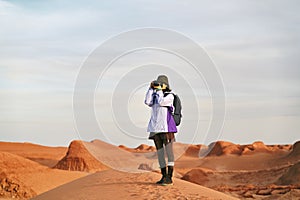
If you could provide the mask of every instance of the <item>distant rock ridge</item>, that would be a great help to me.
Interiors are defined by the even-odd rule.
[[[135,149],[139,151],[145,151],[143,150],[150,151],[155,151],[155,147],[154,146],[144,145],[146,144],[142,144],[140,145],[136,148]]]
[[[65,156],[53,167],[55,168],[65,170],[73,171],[77,171],[92,172],[100,171],[110,168],[105,165],[99,161],[93,156],[91,154],[86,148],[83,141],[75,140],[73,141],[72,141]]]
[[[231,142],[225,141],[216,141],[207,146],[200,144],[195,145],[191,144],[192,145],[187,145],[185,152],[186,156],[194,157],[211,156],[234,155],[251,155],[257,153],[287,152],[291,150],[291,156],[295,155],[296,156],[300,156],[300,141],[295,143],[294,145],[286,144],[288,145],[266,145],[261,141],[257,141],[251,144],[239,145],[241,144],[235,144]],[[131,152],[142,152],[140,153],[148,152],[152,152],[156,151],[155,147],[144,144],[142,144],[135,148],[130,148],[123,145],[119,145],[118,148]]]
[[[262,153],[283,152],[287,152],[292,150],[291,154],[293,155],[300,156],[300,141],[295,143],[294,145],[287,144],[285,145],[266,145],[261,141],[257,141],[251,144],[241,145],[226,141],[216,141],[207,146],[200,144],[195,145],[191,144],[192,145],[187,145],[185,152],[185,156],[196,157],[211,156],[234,155],[250,155],[256,153]],[[130,148],[123,145],[119,145],[118,148],[131,152],[139,152],[143,153],[148,152],[152,152],[156,151],[155,147],[144,144],[142,144],[135,148]]]
[[[140,153],[151,152],[156,151],[156,148],[154,146],[150,146],[145,144],[143,144],[139,145],[139,146],[135,148],[131,148],[127,147],[124,145],[119,145],[118,147],[124,150],[131,152],[142,152]]]
[[[290,151],[292,147],[291,145],[266,145],[262,142],[261,141],[257,141],[251,144],[243,145],[235,144],[230,142],[224,141],[216,141],[218,142],[214,142],[209,145],[207,150],[208,152],[207,156],[211,156],[232,155],[249,155],[255,153],[269,153],[281,151],[287,152],[285,151]],[[299,144],[296,151],[298,152],[300,148],[300,142]]]

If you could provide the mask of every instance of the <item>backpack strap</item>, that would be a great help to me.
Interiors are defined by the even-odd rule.
[[[167,107],[169,112],[173,115],[174,113],[174,109],[175,111],[174,107],[174,98],[173,101],[172,106],[173,104],[172,108],[171,106],[164,106]],[[172,94],[175,99],[175,94],[171,92],[165,92],[164,94],[164,98],[165,97],[170,94]]]

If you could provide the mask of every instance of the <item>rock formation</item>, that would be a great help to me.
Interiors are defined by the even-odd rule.
[[[78,171],[93,172],[108,169],[108,167],[99,161],[94,157],[92,156],[84,145],[84,142],[75,140],[76,141],[72,141],[68,149],[68,151],[65,157],[60,160],[55,166],[54,168],[73,171]]]

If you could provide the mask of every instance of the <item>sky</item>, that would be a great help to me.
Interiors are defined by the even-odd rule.
[[[118,1],[106,1],[30,0],[26,1],[16,0],[6,1],[0,0],[0,141],[30,142],[54,146],[61,145],[65,146],[75,139],[91,140],[97,138],[115,144],[124,144],[130,146],[136,146],[141,143],[153,144],[147,138],[146,127],[150,116],[149,109],[142,102],[149,82],[157,77],[156,65],[147,67],[153,69],[153,74],[147,70],[136,71],[136,75],[145,76],[145,82],[134,89],[128,101],[128,111],[132,124],[146,131],[137,133],[142,137],[138,139],[125,135],[116,134],[116,123],[108,118],[98,120],[104,133],[88,133],[90,127],[86,126],[87,133],[78,130],[78,125],[74,118],[73,95],[78,75],[85,62],[96,49],[108,40],[127,31],[148,27],[155,27],[178,32],[193,40],[203,48],[218,70],[223,81],[226,95],[226,112],[223,129],[216,138],[205,139],[212,112],[211,97],[205,88],[204,79],[199,78],[200,89],[190,83],[190,88],[201,91],[195,97],[201,110],[193,113],[190,103],[194,100],[187,93],[176,74],[185,63],[180,59],[161,53],[144,50],[119,59],[103,78],[106,90],[98,86],[95,96],[95,115],[100,118],[103,113],[112,114],[106,108],[113,102],[105,98],[121,80],[122,74],[117,77],[116,72],[125,72],[129,64],[136,63],[148,65],[152,58],[153,63],[158,63],[159,59],[172,60],[173,70],[167,69],[162,71],[168,73],[170,84],[174,85],[183,100],[184,120],[177,137],[177,142],[194,143],[208,143],[214,140],[223,140],[238,143],[251,143],[255,141],[263,141],[267,144],[290,144],[299,140],[300,126],[300,59],[299,55],[300,47],[300,3],[295,0],[249,0],[207,1],[203,0],[187,1],[142,1],[138,0]],[[197,131],[190,130],[195,123],[190,116],[199,116],[199,127]],[[186,79],[191,79],[190,73]]]

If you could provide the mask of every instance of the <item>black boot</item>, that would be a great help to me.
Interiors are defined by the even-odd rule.
[[[171,166],[168,166],[168,173],[163,183],[161,184],[164,185],[173,185],[172,177],[173,173],[173,168],[175,167]]]
[[[161,167],[161,172],[162,176],[161,180],[157,181],[156,184],[160,184],[164,183],[165,179],[166,179],[167,175],[166,167],[162,168]]]

